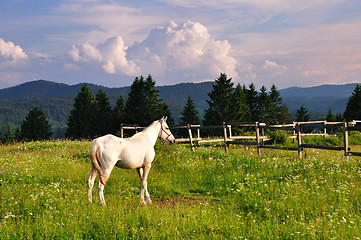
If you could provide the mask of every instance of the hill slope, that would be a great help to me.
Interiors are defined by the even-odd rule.
[[[20,124],[30,110],[35,106],[37,106],[44,111],[46,115],[52,124],[65,124],[72,108],[73,100],[76,95],[81,89],[84,83],[72,85],[61,84],[43,80],[39,80],[26,83],[13,87],[0,90],[0,126],[5,127],[10,123],[14,125]],[[169,86],[157,86],[160,97],[168,104],[173,116],[176,120],[180,118],[182,110],[187,100],[188,96],[192,96],[198,110],[202,113],[203,109],[207,107],[206,99],[208,98],[208,94],[212,88],[212,82],[206,82],[202,83],[185,83]],[[116,88],[112,88],[86,83],[95,96],[101,87],[109,98],[112,106],[121,94],[125,100],[130,90],[130,87]]]
[[[0,126],[4,128],[10,123],[13,125],[19,125],[28,112],[35,106],[39,106],[45,113],[52,124],[63,125],[66,123],[69,113],[72,108],[73,100],[76,95],[84,84],[69,85],[42,80],[25,83],[14,87],[4,89],[0,89]],[[288,107],[290,113],[294,113],[302,104],[312,112],[317,112],[326,113],[330,108],[335,113],[343,113],[348,100],[357,84],[346,84],[344,85],[324,85],[307,88],[294,87],[280,90],[283,101]],[[204,82],[202,83],[184,83],[168,86],[157,86],[160,96],[168,105],[172,114],[176,121],[180,118],[182,110],[188,97],[191,96],[197,108],[201,115],[208,106],[207,102],[208,94],[212,89],[213,82]],[[121,94],[125,100],[131,87],[115,88],[110,88],[92,84],[88,84],[91,91],[95,94],[102,88],[109,98],[113,105]]]
[[[357,84],[353,83],[354,84],[336,85],[323,85],[312,87],[305,88],[295,87],[280,90],[280,93],[283,98],[284,102],[288,107],[290,112],[295,112],[302,104],[308,109],[313,112],[321,112],[326,113],[330,108],[335,113],[343,113],[345,109],[348,100],[351,95]]]

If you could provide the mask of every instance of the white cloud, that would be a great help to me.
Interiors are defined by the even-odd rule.
[[[6,42],[2,39],[0,37],[0,66],[3,65],[7,66],[10,65],[15,65],[21,61],[26,59],[28,58],[27,54],[25,54],[20,46],[16,45],[10,41]]]
[[[177,81],[183,77],[183,81],[189,78],[195,78],[197,79],[210,77],[215,79],[222,71],[230,77],[238,79],[238,75],[236,71],[237,60],[230,55],[231,50],[231,46],[227,40],[220,41],[212,39],[206,27],[199,23],[189,21],[179,26],[171,21],[167,27],[158,27],[153,29],[144,41],[135,44],[127,49],[121,37],[114,37],[101,44],[96,44],[84,43],[73,47],[69,54],[75,62],[92,62],[101,63],[104,71],[113,74],[121,74],[132,76],[141,74],[145,75],[150,74],[155,76],[173,78]],[[168,80],[169,84],[173,80]]]
[[[169,73],[180,73],[185,76],[212,77],[214,78],[222,72],[227,73],[228,77],[239,78],[236,70],[237,60],[230,55],[231,46],[227,40],[220,41],[213,39],[205,26],[197,22],[189,21],[179,25],[171,21],[167,27],[159,27],[152,30],[147,38],[142,43],[137,43],[129,49],[129,56],[137,62],[143,71],[161,75]]]
[[[287,71],[288,70],[287,66],[278,64],[275,62],[269,60],[265,60],[263,67],[264,70],[271,73],[275,75],[281,75]]]
[[[105,42],[101,44],[97,44],[83,43],[77,46],[73,45],[73,49],[68,53],[74,61],[77,62],[95,63],[96,64],[100,63],[105,72],[112,74],[135,75],[139,73],[139,70],[135,63],[127,58],[126,53],[127,48],[124,43],[121,37],[117,36],[109,39]]]

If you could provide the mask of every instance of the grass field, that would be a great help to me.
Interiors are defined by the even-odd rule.
[[[225,154],[223,149],[215,148],[198,148],[192,153],[187,145],[162,146],[158,142],[156,157],[148,179],[148,187],[154,205],[144,206],[139,204],[140,181],[135,170],[114,169],[104,191],[107,207],[101,206],[96,188],[93,191],[93,203],[88,203],[86,182],[90,168],[89,155],[90,142],[70,141],[52,141],[1,145],[0,169],[0,239],[199,239],[357,239],[361,237],[361,158],[351,157],[346,161],[341,152],[307,150],[307,157],[300,160],[295,152],[275,151],[263,151],[264,156],[258,157],[254,148],[230,148],[230,154]]]

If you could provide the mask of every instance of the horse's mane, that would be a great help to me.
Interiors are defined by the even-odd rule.
[[[157,120],[155,121],[147,127],[142,131],[144,133],[148,131],[149,129],[153,127],[153,125],[154,125],[159,121]]]

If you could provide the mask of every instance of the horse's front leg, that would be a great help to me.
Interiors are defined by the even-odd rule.
[[[150,163],[149,166],[145,166],[143,167],[142,182],[140,197],[140,203],[144,205],[148,202],[150,205],[152,202],[150,196],[147,189],[147,178],[151,165],[150,167]],[[144,199],[144,194],[146,198],[146,202]]]

